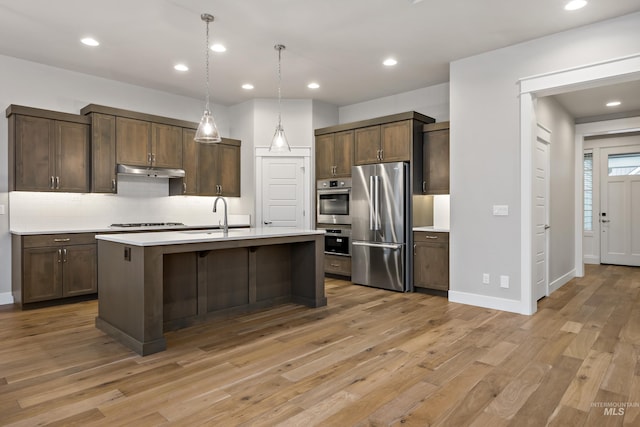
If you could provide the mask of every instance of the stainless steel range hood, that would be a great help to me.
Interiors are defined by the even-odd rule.
[[[146,167],[118,164],[117,169],[118,174],[134,176],[145,176],[157,178],[181,178],[185,176],[185,171],[182,169],[164,168]]]

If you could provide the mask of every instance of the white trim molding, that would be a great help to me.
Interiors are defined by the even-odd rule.
[[[4,293],[0,293],[0,305],[7,305],[14,304],[14,299],[11,292],[2,292]]]
[[[576,271],[577,270],[573,269],[549,284],[549,293],[550,295],[553,291],[554,292],[567,283],[576,276]]]
[[[527,315],[532,314],[522,310],[523,306],[521,302],[517,300],[508,299],[504,298],[489,296],[450,290],[448,294],[449,301],[452,302],[476,306]]]

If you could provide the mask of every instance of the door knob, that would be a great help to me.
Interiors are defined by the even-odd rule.
[[[604,223],[608,223],[611,221],[609,220],[602,219],[601,222]]]
[[[272,224],[272,221],[264,220],[264,224],[267,225]]]

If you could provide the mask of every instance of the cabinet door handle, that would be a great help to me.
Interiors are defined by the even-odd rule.
[[[380,160],[382,161],[384,158],[384,151],[382,148],[380,151]]]
[[[70,238],[54,238],[54,242],[59,243],[65,242],[69,242],[70,240]]]
[[[63,262],[66,263],[67,261],[67,249],[65,249],[67,248],[63,249]]]
[[[112,179],[111,182],[112,191],[115,192],[116,190],[116,179]]]
[[[156,163],[156,157],[155,153],[152,153],[151,156],[151,163],[154,164]]]
[[[59,176],[56,176],[55,179],[55,188],[58,189],[60,188],[60,180]]]
[[[426,193],[426,181],[423,181],[422,184],[422,192],[425,193]]]
[[[62,259],[62,249],[58,249],[57,253],[58,255],[57,262],[60,263],[61,263]]]
[[[50,176],[50,183],[49,187],[50,189],[54,189],[54,176]]]
[[[417,246],[415,243],[413,246],[414,252],[414,256],[417,255],[416,249],[417,251]]]
[[[148,153],[147,158],[148,165],[149,164],[153,163],[152,162],[152,160],[151,153]]]
[[[187,192],[187,186],[186,182],[187,181],[183,182],[183,194],[186,194]]]

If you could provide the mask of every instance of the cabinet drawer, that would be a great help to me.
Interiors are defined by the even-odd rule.
[[[26,248],[39,247],[62,246],[89,244],[95,244],[95,233],[68,233],[66,234],[51,234],[37,235],[23,236],[23,247]]]
[[[449,233],[445,232],[424,232],[414,232],[413,235],[414,243],[419,242],[449,242]]]
[[[325,273],[329,273],[347,276],[351,276],[351,258],[349,257],[330,255],[325,255],[324,267]]]

